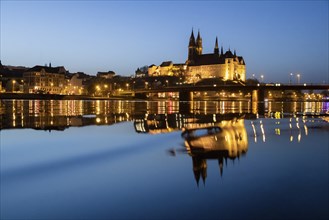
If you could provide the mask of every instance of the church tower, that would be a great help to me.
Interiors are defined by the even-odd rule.
[[[188,51],[188,61],[189,63],[193,62],[196,54],[196,44],[194,35],[193,30],[192,28],[192,31],[189,42]]]
[[[218,39],[216,36],[215,46],[214,50],[214,54],[220,55],[219,54],[219,50],[218,43]]]
[[[202,44],[202,38],[200,37],[200,33],[198,30],[198,35],[196,41],[196,51],[197,55],[202,55],[202,49],[203,51]]]

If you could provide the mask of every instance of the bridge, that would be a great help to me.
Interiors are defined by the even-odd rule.
[[[210,91],[229,91],[233,92],[235,91],[252,92],[253,94],[252,100],[264,101],[265,93],[267,91],[273,91],[277,90],[284,91],[293,90],[291,91],[314,90],[329,90],[329,84],[296,84],[292,85],[278,84],[268,84],[246,85],[235,84],[225,85],[226,84],[219,85],[215,84],[211,85],[199,85],[187,84],[189,85],[169,86],[170,87],[152,88],[138,89],[134,90],[135,96],[137,98],[146,98],[146,94],[152,93],[156,93],[179,92],[179,101],[189,101],[193,100],[193,92]]]

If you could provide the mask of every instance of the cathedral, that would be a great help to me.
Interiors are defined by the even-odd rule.
[[[170,61],[163,62],[160,66],[151,65],[148,70],[149,76],[156,76],[167,75],[167,76],[183,74],[187,83],[195,83],[201,80],[201,79],[214,78],[222,79],[224,81],[230,81],[245,82],[246,78],[246,69],[244,60],[242,56],[237,56],[235,49],[233,54],[230,49],[224,53],[222,46],[220,52],[219,49],[217,36],[216,39],[213,53],[203,54],[202,38],[199,31],[196,39],[195,40],[193,29],[192,31],[188,46],[188,58],[185,64],[174,64]]]

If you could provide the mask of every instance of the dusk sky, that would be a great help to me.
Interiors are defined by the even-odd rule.
[[[301,82],[328,83],[328,14],[329,8],[327,1],[178,1],[54,1],[1,1],[1,51],[0,58],[3,65],[19,65],[31,67],[51,62],[53,66],[63,66],[71,72],[81,71],[93,75],[100,71],[107,71],[112,70],[121,75],[133,75],[136,69],[141,66],[154,64],[159,65],[164,61],[170,60],[176,63],[183,63],[187,60],[188,42],[192,27],[196,34],[199,29],[203,40],[203,53],[212,53],[216,36],[226,52],[230,46],[232,51],[236,48],[237,55],[245,57],[247,72],[247,78],[251,78],[253,73],[258,77],[263,73],[265,82],[280,82],[285,83],[289,81],[289,73],[301,74]]]

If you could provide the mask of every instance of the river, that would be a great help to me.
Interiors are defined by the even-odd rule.
[[[239,101],[196,101],[192,102],[162,101],[101,100],[97,101],[69,100],[1,100],[0,105],[0,160],[0,219],[292,219],[328,219],[329,195],[328,189],[329,143],[329,102],[266,102],[261,113],[254,103]]]

